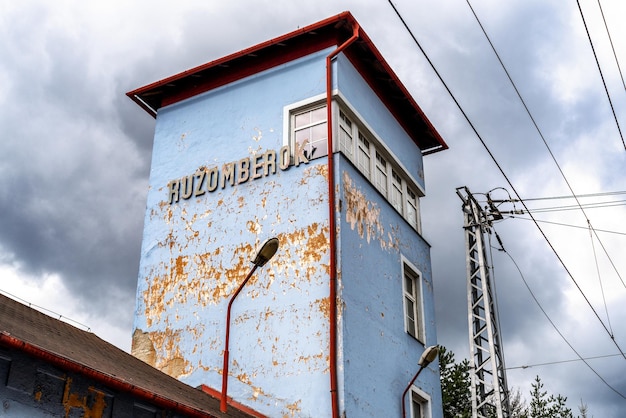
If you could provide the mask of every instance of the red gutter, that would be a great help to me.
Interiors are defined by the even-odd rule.
[[[151,402],[160,407],[184,414],[189,417],[194,418],[216,418],[218,417],[207,411],[203,411],[180,403],[164,397],[147,390],[88,367],[84,365],[60,356],[14,337],[4,331],[0,332],[0,343],[9,347],[16,349],[45,361],[56,366],[72,372],[78,373],[94,379],[114,389],[128,392],[138,397]]]
[[[329,197],[329,236],[330,243],[329,247],[330,255],[329,268],[330,272],[329,313],[330,326],[329,341],[330,357],[329,355],[330,371],[330,385],[332,412],[332,418],[339,418],[337,370],[337,294],[336,239],[335,202],[334,165],[334,159],[332,135],[333,128],[332,119],[332,59],[359,38],[359,32],[360,28],[357,22],[353,20],[353,35],[340,46],[329,54],[326,59],[326,73],[327,95],[326,99],[327,113],[328,175]]]

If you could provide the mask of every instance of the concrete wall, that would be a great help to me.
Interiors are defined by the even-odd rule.
[[[417,362],[425,347],[436,344],[434,297],[429,245],[361,174],[347,159],[340,157],[336,182],[340,185],[341,213],[339,217],[342,313],[343,379],[343,401],[347,417],[401,416],[401,394],[418,369]],[[421,152],[343,56],[339,61],[338,85],[341,96],[352,106],[352,111],[360,115],[376,136],[384,142],[387,149],[423,190],[424,182]],[[425,345],[404,331],[402,265],[404,259],[421,273],[425,323]],[[423,371],[415,385],[431,397],[432,418],[442,417],[438,365],[434,363]]]
[[[171,375],[193,386],[204,384],[220,391],[221,385],[226,307],[230,297],[252,266],[250,262],[263,241],[272,236],[278,237],[281,245],[275,258],[256,273],[234,303],[231,322],[229,395],[254,409],[272,416],[319,416],[320,411],[330,411],[328,364],[328,215],[326,158],[319,159],[238,184],[231,185],[172,203],[168,203],[168,182],[192,175],[200,168],[222,167],[226,163],[263,155],[269,150],[279,151],[283,144],[283,110],[286,105],[325,93],[325,52],[321,52],[160,110],[157,119],[138,286],[133,354]]]
[[[328,50],[312,55],[160,110],[157,119],[138,286],[133,354],[192,386],[204,384],[220,391],[227,301],[253,265],[249,262],[265,239],[276,235],[282,244],[275,258],[257,272],[233,304],[230,343],[229,396],[269,416],[317,417],[330,415],[328,332],[329,236],[326,157],[264,175],[263,161],[286,144],[284,107],[325,93],[325,60]],[[336,154],[336,182],[342,207],[338,216],[340,259],[340,401],[348,417],[398,416],[402,391],[416,370],[417,360],[425,347],[404,332],[402,312],[401,256],[408,258],[424,276],[427,345],[436,342],[429,246],[340,154]],[[420,152],[346,59],[341,55],[335,65],[335,83],[340,95],[362,117],[423,190],[424,179]],[[216,190],[208,191],[207,182],[196,192],[195,187],[201,179],[200,171],[224,173],[224,164],[246,160],[253,165],[259,161],[258,178],[242,180],[240,184],[214,184]],[[438,374],[426,370],[419,384],[439,409]],[[170,181],[195,182],[188,198],[183,198],[182,182],[175,200]]]

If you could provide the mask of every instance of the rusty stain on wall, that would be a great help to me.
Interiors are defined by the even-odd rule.
[[[106,394],[92,387],[88,388],[90,396],[72,392],[71,388],[72,384],[72,378],[67,378],[64,390],[63,398],[62,402],[65,410],[65,417],[75,416],[71,409],[79,409],[82,413],[82,418],[101,418],[103,415],[107,405],[105,398]]]
[[[387,233],[387,239],[385,239],[385,231],[380,218],[380,208],[374,203],[367,200],[364,193],[358,189],[349,176],[344,170],[343,177],[343,182],[346,218],[346,222],[350,224],[352,230],[356,230],[361,238],[365,238],[368,244],[375,239],[379,241],[382,249],[399,249],[399,241],[397,237],[398,228],[390,228],[393,230]]]
[[[283,415],[283,418],[295,417],[298,416],[301,411],[301,407],[300,406],[301,400],[297,401],[286,406],[286,407],[289,411],[289,416],[287,415]]]

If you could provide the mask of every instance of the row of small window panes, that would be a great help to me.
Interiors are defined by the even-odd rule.
[[[420,230],[418,198],[416,193],[408,186],[406,181],[395,167],[376,149],[376,145],[365,136],[344,112],[339,110],[339,143],[340,149],[357,167],[366,178],[370,180],[379,191],[409,223],[416,230]],[[358,138],[355,145],[354,137]],[[356,151],[356,159],[354,156]]]

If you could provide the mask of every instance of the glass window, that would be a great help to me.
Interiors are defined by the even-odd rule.
[[[376,151],[376,162],[375,181],[375,185],[378,190],[387,198],[387,163],[385,159]]]
[[[340,110],[339,137],[340,150],[352,161],[354,149],[353,136],[353,125],[350,119]]]
[[[363,173],[366,178],[370,179],[371,169],[370,144],[368,140],[359,132],[358,143],[358,158],[357,165],[359,170]]]
[[[403,265],[404,289],[405,324],[406,332],[418,340],[424,343],[423,317],[423,313],[421,295],[421,287],[420,276],[409,268],[404,262]]]
[[[415,390],[411,390],[411,418],[429,418],[430,414],[429,413],[429,405],[428,400],[418,394]]]
[[[293,130],[294,146],[302,147],[304,155],[309,160],[325,156],[328,154],[327,143],[327,120],[326,107],[322,106],[297,113],[293,117]]]
[[[395,170],[392,170],[392,185],[391,194],[390,198],[392,206],[402,215],[404,214],[403,207],[403,192],[402,179]]]
[[[417,213],[418,215],[417,208],[418,202],[416,194],[410,189],[407,189],[407,208],[406,219],[413,228],[418,229],[418,222]]]

